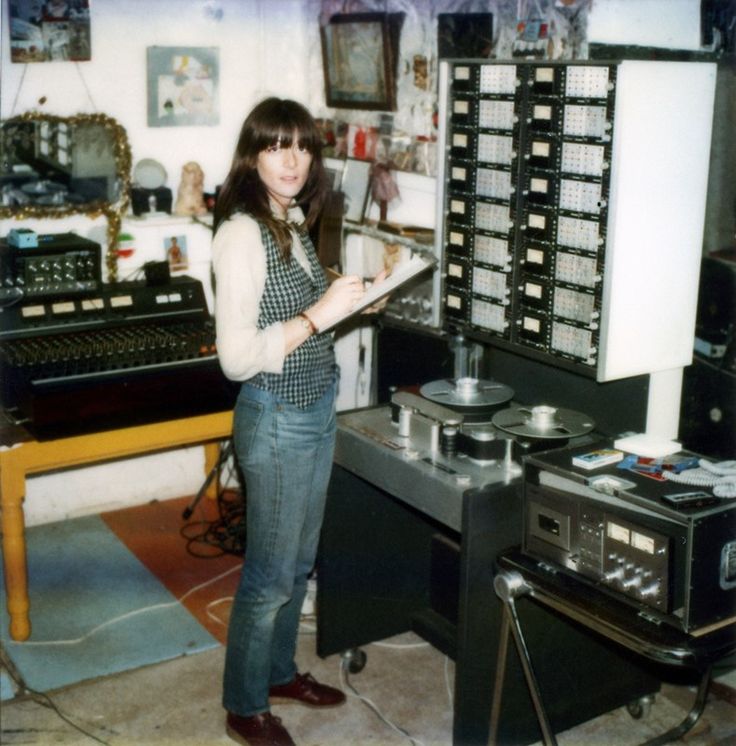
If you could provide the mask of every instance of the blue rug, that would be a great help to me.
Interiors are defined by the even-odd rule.
[[[97,515],[28,528],[26,532],[32,635],[25,643],[10,641],[5,596],[4,576],[0,574],[0,599],[2,606],[0,640],[6,652],[30,689],[45,692],[79,682],[210,649],[221,645],[133,555]],[[14,696],[14,688],[3,672],[0,678],[0,697],[5,700]]]

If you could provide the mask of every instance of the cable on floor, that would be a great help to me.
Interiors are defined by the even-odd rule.
[[[315,636],[317,631],[316,622],[316,614],[314,611],[306,612],[302,609],[298,631],[298,634],[302,636]],[[213,609],[221,604],[234,601],[234,596],[226,596],[211,601],[205,608],[205,612],[208,618],[212,621],[223,626],[227,626],[227,622],[213,613]],[[307,594],[314,596],[316,593],[316,582],[310,579]]]
[[[211,520],[204,518],[205,511],[200,503],[199,508],[202,519],[185,524],[180,530],[180,535],[187,541],[186,550],[190,555],[200,558],[211,558],[231,554],[238,556],[244,556],[246,543],[245,492],[238,470],[231,456],[226,451],[221,453],[221,459],[216,466],[217,490],[216,500],[217,518]],[[224,485],[239,484],[237,490]],[[190,517],[185,512],[185,518]]]
[[[5,669],[10,677],[15,683],[19,692],[30,697],[35,703],[43,707],[50,709],[62,720],[77,731],[91,739],[105,746],[110,746],[109,742],[103,740],[81,726],[59,708],[50,696],[42,692],[33,689],[28,686],[22,676],[9,657],[6,652],[4,646],[0,642],[0,666]]]
[[[391,643],[380,641],[374,641],[369,644],[373,646],[400,650],[405,649],[423,648],[431,646],[429,642],[405,643]],[[448,702],[451,709],[453,708],[454,700],[454,694],[449,672],[449,668],[450,660],[449,656],[445,656],[444,665],[444,679],[448,698]]]
[[[246,541],[245,514],[245,502],[239,490],[223,490],[218,493],[217,501],[218,517],[212,520],[200,520],[185,524],[180,530],[180,534],[186,541],[186,550],[190,555],[200,558],[213,558],[229,554],[244,556]]]
[[[376,641],[369,643],[374,646],[395,649],[402,649],[423,648],[431,646],[429,642],[405,643],[391,643],[380,641]]]
[[[449,672],[449,668],[450,660],[449,656],[445,656],[444,670],[444,674],[446,689],[448,697],[448,703],[451,710],[453,709],[454,705],[454,690],[450,679]]]
[[[406,738],[416,746],[426,746],[421,740],[414,737],[406,730],[394,723],[383,714],[378,706],[371,700],[360,693],[352,684],[349,679],[348,666],[350,661],[346,658],[341,658],[339,669],[340,679],[343,692],[358,699],[362,702],[385,724],[398,733]]]
[[[108,620],[96,626],[80,637],[66,640],[46,641],[20,641],[13,643],[22,646],[36,646],[73,645],[80,644],[100,630],[124,620],[152,611],[178,606],[189,596],[234,572],[241,571],[242,563],[230,568],[214,577],[195,586],[173,601],[153,605],[133,610]]]

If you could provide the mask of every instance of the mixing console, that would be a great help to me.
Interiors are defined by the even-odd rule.
[[[189,277],[176,277],[166,285],[148,286],[144,281],[104,285],[95,293],[44,301],[30,299],[4,309],[0,318],[0,394],[7,417],[13,418],[40,439],[229,409],[234,403],[236,387],[223,376],[217,359],[214,320],[210,317],[201,283]]]

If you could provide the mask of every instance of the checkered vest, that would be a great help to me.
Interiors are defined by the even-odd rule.
[[[310,239],[305,235],[300,235],[312,272],[311,279],[293,255],[288,261],[283,261],[280,249],[265,224],[259,223],[267,264],[266,282],[261,300],[257,327],[263,329],[274,323],[289,320],[315,303],[327,290],[327,282]],[[253,385],[266,390],[303,409],[321,398],[328,386],[336,379],[337,371],[332,335],[328,333],[312,335],[285,358],[282,372],[278,374],[261,372],[248,381]]]

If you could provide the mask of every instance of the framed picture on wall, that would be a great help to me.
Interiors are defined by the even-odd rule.
[[[439,59],[452,58],[489,58],[493,49],[493,13],[438,13],[437,18],[437,39],[438,55]]]
[[[88,0],[76,0],[72,2],[65,0],[12,0],[8,6],[10,25],[9,23],[10,56],[11,62],[19,63],[69,61],[89,61],[91,57],[90,10]]]
[[[326,102],[328,107],[393,111],[396,107],[396,94],[395,71],[399,36],[403,14],[361,13],[334,15],[326,25],[321,28],[321,34]]]
[[[148,127],[215,125],[219,123],[218,89],[219,85],[219,49],[212,47],[153,47],[147,49]]]

